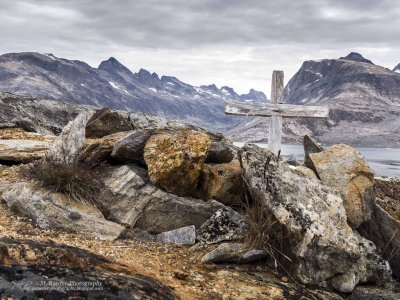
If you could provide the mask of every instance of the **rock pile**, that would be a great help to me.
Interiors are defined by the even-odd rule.
[[[306,285],[322,287],[349,294],[361,283],[380,285],[391,280],[391,266],[398,277],[400,256],[396,251],[400,245],[397,233],[400,225],[395,213],[387,213],[383,204],[386,198],[375,200],[374,175],[363,158],[356,150],[346,145],[334,145],[325,150],[309,137],[305,138],[305,165],[289,163],[266,150],[253,145],[245,145],[240,151],[221,135],[207,132],[197,127],[156,118],[139,118],[135,115],[104,109],[91,114],[80,114],[66,126],[57,138],[38,137],[37,142],[43,139],[46,145],[27,159],[17,159],[28,155],[15,147],[7,154],[15,164],[45,158],[57,166],[80,164],[91,167],[102,189],[94,206],[70,199],[61,193],[54,193],[38,187],[32,178],[18,178],[18,182],[1,182],[1,198],[15,214],[29,218],[39,227],[78,233],[90,238],[113,240],[139,231],[148,236],[148,240],[164,243],[213,247],[200,261],[207,263],[247,263],[270,259],[271,253],[264,249],[251,249],[244,238],[252,233],[246,209],[256,204],[265,209],[285,234],[279,250],[285,258],[279,262],[297,280]],[[0,164],[5,156],[0,139]]]

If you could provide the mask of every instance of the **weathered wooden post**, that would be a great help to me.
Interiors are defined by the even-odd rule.
[[[277,155],[281,149],[282,125],[282,116],[271,116],[270,119],[269,135],[268,140],[268,147],[270,151]],[[277,104],[282,103],[283,98],[284,80],[284,72],[280,71],[274,70],[272,75],[271,92],[271,103],[275,103]]]
[[[287,118],[329,118],[329,108],[321,106],[309,106],[285,104],[283,102],[284,75],[283,71],[273,71],[271,94],[271,103],[261,104],[252,104],[228,100],[225,101],[225,114],[236,115],[253,116],[270,117],[270,124],[268,142],[268,147],[276,156],[281,149],[282,127],[282,117]]]

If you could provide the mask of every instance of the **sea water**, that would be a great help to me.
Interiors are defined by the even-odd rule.
[[[378,176],[400,177],[400,148],[371,148],[361,147],[356,149],[363,155],[374,172]],[[302,145],[283,144],[281,152],[283,156],[294,156],[298,160],[304,160],[304,150]],[[263,148],[267,148],[267,144],[255,143],[259,146]],[[239,147],[243,147],[244,143],[235,143],[234,144]]]

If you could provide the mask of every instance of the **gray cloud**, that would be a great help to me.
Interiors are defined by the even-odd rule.
[[[288,80],[306,59],[332,58],[344,55],[353,50],[358,51],[375,62],[391,68],[400,61],[400,3],[396,0],[305,0],[301,1],[281,0],[194,0],[190,1],[178,0],[109,1],[83,0],[62,1],[52,0],[37,1],[31,0],[20,1],[4,0],[0,2],[0,53],[28,51],[51,52],[58,56],[84,60],[95,66],[102,60],[114,56],[134,71],[141,67],[163,74],[173,75],[192,84],[205,84],[214,82],[220,85],[230,85],[242,92],[251,87],[267,91],[272,69],[284,69]]]

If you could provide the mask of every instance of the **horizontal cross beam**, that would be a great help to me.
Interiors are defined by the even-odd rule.
[[[256,104],[244,103],[237,101],[225,101],[225,113],[231,115],[261,116],[281,116],[287,118],[329,118],[329,108],[320,106],[305,106],[299,105],[281,104],[275,103],[277,104]]]

